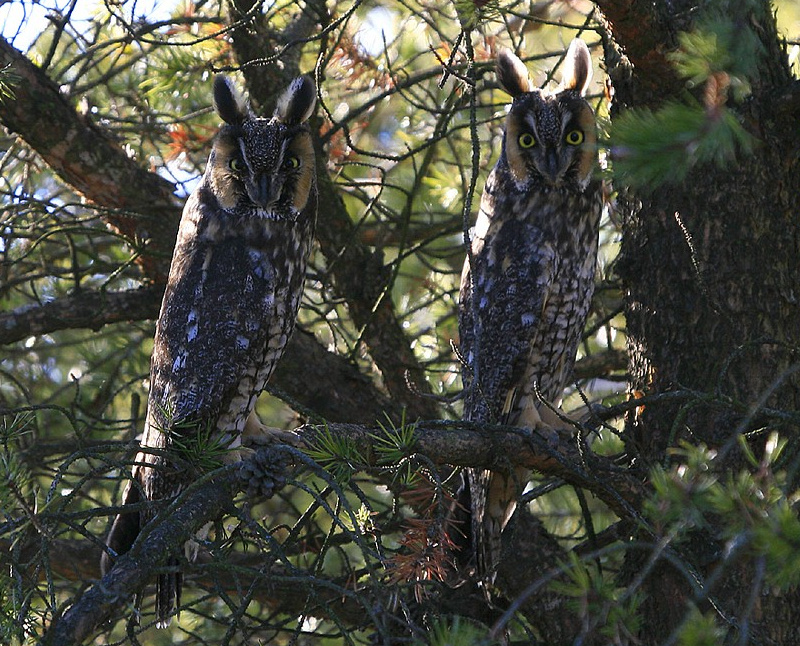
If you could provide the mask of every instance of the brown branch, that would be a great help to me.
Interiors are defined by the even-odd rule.
[[[424,455],[434,463],[476,467],[527,466],[547,475],[553,475],[591,491],[622,517],[635,516],[644,492],[641,482],[628,472],[617,468],[608,459],[590,454],[586,448],[582,452],[568,430],[542,427],[530,433],[520,429],[483,429],[461,423],[435,426],[416,426],[414,451]],[[99,625],[113,618],[123,609],[131,595],[147,583],[153,570],[164,562],[165,556],[182,544],[200,527],[224,513],[239,482],[231,476],[220,476],[211,481],[198,483],[158,516],[151,529],[141,536],[129,553],[120,558],[114,568],[100,581],[87,590],[61,617],[54,620],[41,644],[78,644],[88,638]],[[378,446],[386,442],[386,433],[378,428],[348,424],[329,424],[328,429],[337,437],[350,440],[373,466],[377,464]],[[297,430],[300,442],[312,442],[319,431],[317,427],[307,426]]]
[[[587,379],[605,376],[613,372],[624,371],[627,367],[627,355],[624,350],[609,349],[604,351],[585,356],[578,360],[574,367],[574,379]]]
[[[231,567],[227,570],[216,567],[212,569],[203,567],[213,560],[207,551],[201,550],[193,567],[187,574],[186,585],[211,591],[223,591],[229,594],[240,594],[243,589],[254,590],[253,599],[277,611],[295,615],[308,610],[309,592],[314,583],[314,578],[305,576],[301,582],[287,574],[286,568],[278,563],[264,573],[264,554],[259,551],[251,551],[244,553],[233,553],[226,556],[226,565]],[[30,541],[16,556],[16,563],[21,563],[24,570],[29,563],[31,573],[35,572],[41,582],[49,576],[64,581],[90,582],[101,579],[100,562],[101,550],[92,542],[85,540],[56,539],[48,543],[48,569],[41,567],[41,558],[37,551],[41,546],[40,541]],[[364,619],[363,605],[345,596],[333,585],[313,591],[319,605],[316,609],[320,617],[330,616],[334,611],[338,618],[355,624]],[[11,541],[3,539],[0,543],[2,553],[9,553],[13,546]],[[142,585],[148,585],[149,573],[145,575]],[[261,581],[258,585],[253,585],[256,578]],[[347,582],[341,582],[342,589]]]
[[[85,328],[97,330],[107,324],[125,321],[137,321],[157,318],[164,289],[164,285],[152,285],[137,289],[115,292],[84,291],[39,305],[27,305],[5,313],[0,314],[0,345],[14,343],[27,337],[40,335],[66,329]]]
[[[320,417],[330,421],[354,421],[358,423],[373,424],[387,416],[397,419],[401,416],[402,406],[377,388],[372,380],[358,370],[357,366],[343,357],[328,351],[308,332],[296,329],[270,383],[287,395],[289,399],[299,402],[307,409]]]
[[[167,275],[181,211],[172,183],[146,170],[124,152],[120,146],[86,116],[80,115],[47,75],[4,39],[0,37],[0,67],[10,65],[13,73],[19,80],[13,86],[14,99],[0,100],[0,120],[6,128],[22,137],[62,179],[91,201],[114,211],[103,215],[106,222],[129,239],[148,243],[148,251],[141,256],[141,265],[147,278],[155,282],[163,282]]]
[[[160,514],[145,539],[136,542],[130,552],[119,558],[109,573],[91,587],[60,617],[54,619],[40,642],[42,646],[64,646],[83,643],[100,625],[110,620],[126,606],[134,592],[141,589],[148,581],[154,569],[165,562],[167,556],[187,540],[204,524],[221,515],[232,494],[230,481],[210,481],[197,487],[192,494],[183,497],[183,502],[169,513]]]
[[[295,616],[303,612],[324,618],[334,618],[349,625],[362,625],[365,615],[364,602],[342,592],[348,585],[347,581],[330,581],[328,585],[316,586],[320,579],[300,573],[291,577],[280,563],[265,569],[265,554],[259,550],[227,554],[224,568],[214,564],[210,553],[201,549],[194,565],[185,572],[185,585],[194,589],[203,589],[212,594],[226,593],[234,596],[247,589],[252,595],[252,600],[269,607],[272,611]],[[540,521],[526,512],[517,516],[504,540],[504,553],[510,557],[501,563],[497,584],[511,599],[523,593],[531,583],[549,575],[552,568],[566,560],[567,553],[544,528]],[[43,583],[49,576],[65,581],[88,582],[99,580],[102,576],[99,568],[101,550],[91,541],[57,539],[48,543],[48,569],[41,568],[40,541],[29,541],[16,556],[16,567],[36,575]],[[520,608],[545,635],[575,636],[579,631],[579,626],[566,598],[543,589],[525,599]],[[441,600],[446,608],[457,614],[484,618],[491,623],[498,611],[487,606],[484,594],[470,585],[449,591]],[[0,541],[0,549],[7,554],[12,546],[9,540]],[[566,637],[558,643],[569,643]],[[142,584],[149,585],[146,577]]]
[[[558,477],[575,486],[586,489],[605,502],[619,517],[628,518],[637,516],[645,490],[640,479],[627,470],[619,467],[611,459],[593,454],[576,436],[576,430],[558,422],[553,426],[544,425],[534,431],[498,426],[483,426],[460,422],[420,423],[414,429],[414,452],[423,455],[435,464],[494,469],[523,466],[547,476]],[[352,424],[330,424],[326,427],[335,437],[351,440],[371,465],[377,465],[376,457],[379,438],[385,435],[383,430]],[[318,430],[311,425],[296,430],[301,442],[313,442]]]
[[[408,408],[409,417],[438,418],[438,405],[432,400],[423,398],[408,389],[406,374],[422,393],[429,392],[428,384],[395,312],[388,285],[392,272],[391,267],[384,265],[381,250],[374,251],[360,242],[355,234],[352,221],[334,183],[327,172],[323,148],[317,144],[317,167],[319,182],[320,204],[326,206],[320,213],[318,235],[321,249],[331,269],[337,290],[345,299],[356,327],[363,330],[363,339],[382,374],[388,392],[395,401]]]
[[[343,357],[328,351],[309,333],[296,329],[270,384],[279,394],[296,403],[301,410],[315,417],[333,421],[349,421],[357,423],[372,424],[388,415],[394,418],[400,418],[402,407],[377,388],[373,381],[359,371],[357,366]],[[153,285],[142,288],[118,292],[82,292],[36,306],[25,306],[6,313],[0,313],[0,345],[14,343],[33,335],[41,335],[64,329],[88,328],[96,331],[107,324],[129,321],[152,320],[157,318],[164,289],[164,285]]]

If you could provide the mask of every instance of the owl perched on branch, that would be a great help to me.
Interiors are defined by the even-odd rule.
[[[459,324],[465,398],[464,418],[469,421],[533,428],[540,423],[542,399],[557,405],[570,378],[593,292],[602,201],[601,183],[592,176],[597,157],[596,117],[584,96],[592,75],[590,54],[583,41],[575,39],[567,52],[562,84],[554,94],[533,87],[524,64],[509,50],[500,51],[497,62],[497,80],[514,100],[506,119],[501,156],[487,179],[462,276],[459,311]],[[501,533],[513,513],[530,474],[525,468],[506,471],[468,470],[473,546],[479,576],[491,582],[498,562]]]
[[[216,136],[203,178],[185,205],[154,340],[147,416],[141,447],[122,501],[125,506],[144,500],[170,502],[216,460],[231,460],[255,404],[281,356],[294,327],[302,295],[308,255],[312,244],[317,211],[317,194],[313,145],[307,121],[316,105],[315,84],[307,77],[296,78],[279,99],[272,119],[255,118],[248,104],[221,75],[214,82],[214,106],[225,123]],[[158,510],[151,504],[142,511],[122,512],[115,520],[107,540],[108,550],[103,556],[103,571],[110,568],[115,557],[128,551],[144,525],[154,518]],[[156,606],[158,626],[166,626],[180,601],[181,581],[176,554],[167,563],[175,570],[158,576]]]

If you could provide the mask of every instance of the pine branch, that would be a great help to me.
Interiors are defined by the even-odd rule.
[[[402,407],[379,390],[371,380],[360,372],[356,366],[345,358],[328,351],[309,333],[296,329],[270,383],[270,389],[294,402],[299,411],[310,416],[336,421],[349,421],[359,423],[372,423],[386,414],[399,418],[402,414]],[[105,325],[127,321],[153,320],[157,318],[164,289],[164,285],[153,285],[142,288],[117,292],[100,292],[84,291],[39,305],[28,305],[0,315],[0,345],[14,343],[31,336],[43,335],[60,330],[84,328],[97,330]]]
[[[0,314],[0,345],[13,343],[30,336],[36,336],[66,329],[87,328],[95,331],[108,324],[126,321],[148,320],[157,318],[164,289],[164,285],[151,285],[139,289],[111,292],[83,291],[39,305],[27,305],[5,313]]]
[[[635,517],[645,491],[640,479],[635,474],[620,468],[610,459],[593,454],[577,436],[578,430],[559,423],[558,427],[545,425],[533,431],[511,427],[479,425],[462,422],[417,422],[413,434],[415,451],[436,464],[492,469],[524,466],[547,476],[558,477],[575,486],[586,489],[602,500],[621,518]],[[340,440],[351,442],[372,466],[377,466],[381,438],[385,438],[386,430],[353,424],[327,424],[328,431]],[[300,442],[312,443],[320,431],[316,427],[308,425],[296,430]]]
[[[154,569],[165,562],[166,557],[186,541],[204,524],[219,516],[232,496],[231,482],[212,480],[197,487],[191,496],[187,496],[181,505],[170,513],[161,513],[144,540],[138,540],[130,552],[119,558],[110,572],[86,591],[60,618],[54,619],[40,643],[43,646],[64,646],[83,643],[98,626],[110,620],[128,604],[133,592],[141,589],[149,580]]]
[[[14,100],[0,100],[0,121],[5,127],[21,136],[61,178],[92,202],[112,210],[103,217],[111,226],[129,239],[147,243],[148,247],[140,259],[146,277],[154,282],[163,282],[167,275],[181,210],[180,204],[173,194],[174,185],[159,176],[144,169],[87,117],[79,114],[50,78],[4,39],[0,37],[0,68],[9,65],[15,79],[12,89]]]
[[[499,427],[491,430],[461,423],[439,423],[414,427],[414,448],[434,463],[488,468],[500,466],[523,465],[587,489],[603,500],[623,518],[635,516],[644,492],[640,481],[632,474],[616,468],[610,460],[580,450],[570,431],[544,427],[533,432]],[[146,585],[155,569],[203,525],[221,516],[242,484],[233,474],[234,470],[229,467],[212,479],[200,481],[162,512],[129,552],[120,558],[113,569],[84,593],[60,618],[54,620],[42,641],[42,646],[82,643],[101,625],[124,611],[133,593]],[[384,429],[350,424],[330,424],[325,431],[356,446],[368,462],[377,465],[380,445],[390,439]],[[322,431],[317,427],[307,426],[297,430],[300,441],[311,442]],[[535,578],[541,575],[541,568],[532,568],[528,574]],[[541,552],[543,543],[537,540],[537,546],[530,547]]]

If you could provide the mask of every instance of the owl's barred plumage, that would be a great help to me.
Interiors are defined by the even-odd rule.
[[[463,359],[464,417],[467,421],[535,428],[540,421],[541,398],[556,405],[570,378],[593,292],[602,199],[601,183],[591,176],[597,157],[595,115],[583,96],[591,78],[591,59],[584,43],[576,39],[569,48],[561,89],[551,94],[532,88],[524,64],[508,49],[499,53],[497,65],[498,81],[514,99],[506,121],[501,155],[486,182],[470,248],[463,270],[459,306],[460,347]],[[530,475],[525,468],[507,471],[468,470],[474,563],[481,578],[492,581],[499,557],[502,533]]]
[[[295,80],[280,98],[272,119],[257,118],[224,76],[215,78],[213,103],[224,124],[214,141],[203,179],[186,202],[155,334],[146,422],[140,450],[132,470],[132,478],[123,495],[123,504],[134,504],[142,500],[170,502],[202,471],[196,455],[208,447],[237,448],[255,404],[281,356],[293,330],[302,295],[307,261],[313,239],[317,210],[314,152],[307,120],[314,109],[316,97],[313,82],[305,76]],[[156,516],[157,510],[150,505],[142,512],[124,512],[117,517],[107,540],[110,551],[103,555],[103,571],[110,568],[115,557],[129,550],[142,527]],[[158,575],[156,609],[158,626],[166,626],[180,599],[181,581],[176,555],[167,563],[176,571]]]

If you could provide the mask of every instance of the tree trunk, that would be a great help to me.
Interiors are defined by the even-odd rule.
[[[697,166],[680,186],[669,184],[655,188],[650,195],[627,196],[622,202],[624,229],[618,272],[625,288],[631,393],[636,396],[686,390],[687,398],[645,407],[627,419],[626,432],[629,453],[646,466],[669,463],[668,449],[682,440],[705,444],[721,452],[715,464],[733,474],[746,465],[736,439],[759,428],[749,445],[757,454],[769,432],[775,430],[795,443],[798,429],[775,411],[798,411],[800,400],[797,347],[800,336],[800,228],[797,221],[800,202],[800,130],[798,126],[798,83],[792,80],[768,1],[736,25],[753,31],[764,46],[751,98],[735,109],[740,120],[757,141],[752,154],[743,153],[723,167]],[[690,577],[663,561],[656,564],[646,585],[641,643],[660,643],[679,626],[691,604]],[[616,92],[616,110],[645,106],[654,108],[665,101],[681,98],[670,71],[665,72],[663,84],[654,86],[652,57],[638,62],[635,57],[645,55],[637,48],[627,60],[608,43],[607,61]],[[795,597],[766,595],[758,591],[745,643],[799,643],[800,607]],[[604,11],[616,43],[625,50],[638,24],[667,25],[684,29],[690,3],[660,3],[640,9],[628,2],[597,2]],[[720,605],[718,616],[741,617],[757,583],[753,563],[742,558],[707,593]],[[724,547],[719,536],[693,535],[681,554],[703,579],[711,573]],[[665,28],[651,45],[661,54],[675,47],[671,32]],[[649,14],[636,21],[630,14],[638,11]]]

